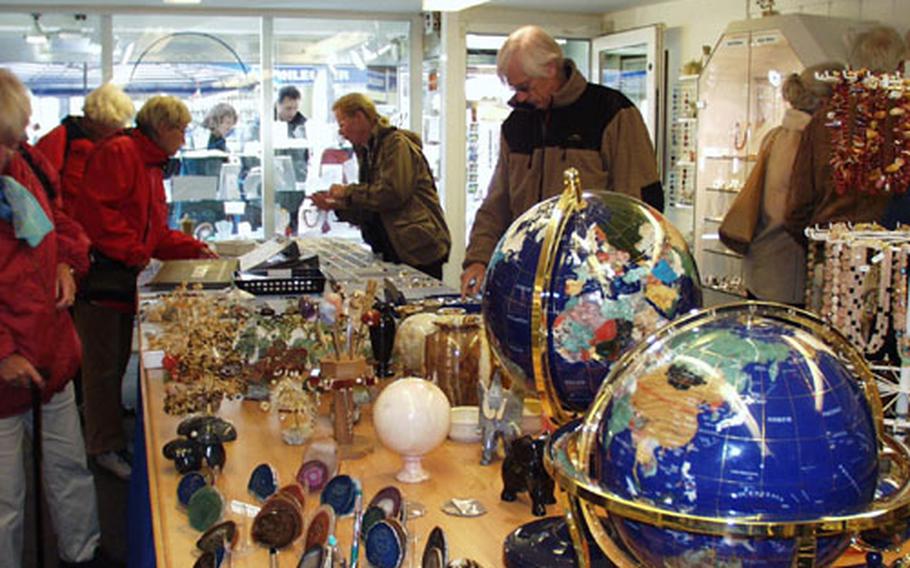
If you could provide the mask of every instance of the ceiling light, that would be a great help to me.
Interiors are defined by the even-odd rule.
[[[42,29],[39,22],[40,14],[36,13],[32,13],[32,24],[26,34],[25,37],[26,42],[33,45],[43,45],[48,43],[48,36]]]
[[[426,12],[431,12],[435,11],[444,12],[455,12],[467,9],[487,2],[489,0],[422,0],[422,10]]]

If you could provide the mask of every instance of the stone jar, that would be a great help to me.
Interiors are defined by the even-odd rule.
[[[438,316],[434,313],[418,313],[408,316],[400,323],[395,338],[394,355],[401,376],[411,376],[426,377],[426,371],[424,358],[426,337],[438,330],[433,323]]]
[[[478,381],[487,382],[490,370],[490,359],[481,317],[477,315],[438,315],[434,323],[437,330],[426,338],[425,349],[426,378],[436,384],[447,396],[452,406],[478,406]]]

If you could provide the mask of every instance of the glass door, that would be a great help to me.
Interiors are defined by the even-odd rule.
[[[592,81],[621,91],[637,106],[643,117],[656,150],[661,147],[659,124],[661,119],[659,112],[663,86],[662,43],[663,26],[659,24],[598,37],[591,41],[593,54],[591,72]],[[658,151],[658,160],[663,153]]]

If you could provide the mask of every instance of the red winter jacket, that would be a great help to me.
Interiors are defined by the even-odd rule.
[[[82,183],[85,166],[89,156],[95,148],[96,144],[87,135],[80,125],[81,117],[67,116],[60,125],[52,130],[38,141],[35,147],[46,157],[54,169],[60,175],[64,210],[69,214],[74,214],[76,204],[82,193]]]
[[[81,195],[76,207],[76,218],[85,228],[92,242],[92,246],[108,257],[134,267],[144,267],[151,258],[169,259],[198,258],[205,247],[203,243],[167,226],[167,207],[163,183],[163,169],[169,156],[139,129],[134,129],[107,139],[101,143],[89,157],[85,168]]]
[[[55,230],[48,234],[37,247],[32,248],[24,241],[16,238],[11,223],[0,221],[0,361],[14,354],[22,355],[44,376],[46,383],[43,396],[45,402],[62,389],[78,370],[81,359],[81,345],[67,309],[56,310],[56,265],[62,261],[83,274],[88,268],[88,241],[78,224],[67,218],[58,205],[49,200],[44,187],[23,158],[17,154],[12,157],[3,174],[13,177],[34,194],[55,226]],[[30,407],[30,391],[26,388],[0,383],[0,419],[26,412]],[[26,146],[27,151],[53,184],[58,182],[41,154]]]

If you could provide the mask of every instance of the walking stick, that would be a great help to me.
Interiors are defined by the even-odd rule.
[[[33,426],[32,431],[33,453],[34,504],[35,526],[36,530],[35,535],[37,568],[44,568],[44,559],[42,509],[42,480],[41,469],[42,447],[42,402],[41,391],[36,383],[30,381],[32,416]]]

